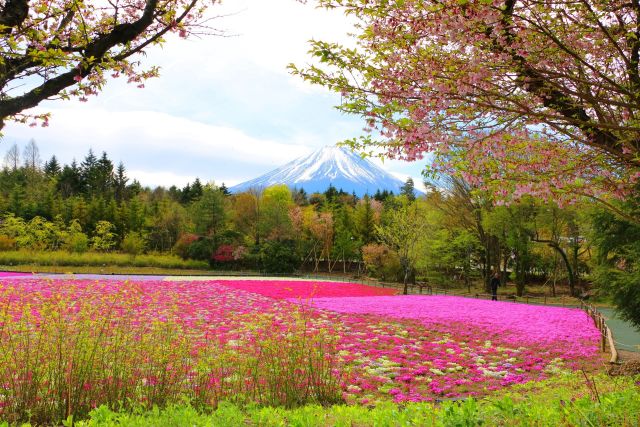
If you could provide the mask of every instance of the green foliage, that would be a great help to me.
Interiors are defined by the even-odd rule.
[[[640,411],[640,393],[632,378],[613,380],[604,376],[596,377],[596,383],[607,390],[599,394],[598,398],[589,394],[576,374],[565,384],[548,383],[532,391],[527,385],[516,392],[488,399],[470,399],[458,402],[446,401],[440,404],[426,403],[412,403],[397,405],[390,402],[382,402],[374,406],[347,406],[343,405],[325,406],[311,404],[291,409],[250,405],[246,406],[225,402],[210,410],[199,410],[188,404],[171,404],[164,408],[140,408],[130,411],[114,411],[103,405],[91,411],[88,419],[79,421],[74,425],[87,427],[146,426],[225,426],[256,425],[266,427],[290,425],[295,426],[359,426],[363,427],[396,426],[431,426],[435,427],[472,426],[585,426],[636,426],[638,421],[637,416]]]
[[[354,236],[355,232],[353,226],[349,221],[348,214],[344,213],[343,215],[338,217],[339,221],[336,225],[336,229],[333,247],[333,257],[344,261],[360,258],[359,250],[362,246],[362,242]]]
[[[259,225],[260,230],[260,234],[270,240],[286,240],[293,237],[293,225],[289,213],[289,209],[293,204],[291,192],[286,185],[275,185],[264,190],[261,201],[261,213]]]
[[[525,289],[526,275],[534,262],[533,253],[533,246],[535,207],[532,200],[528,199],[517,205],[505,206],[498,206],[485,216],[484,228],[498,238],[503,247],[502,259],[494,264],[500,268],[500,261],[504,262],[504,257],[510,257],[512,264],[512,278],[516,283],[517,295],[522,296]]]
[[[355,222],[355,231],[357,232],[359,239],[365,244],[371,243],[375,241],[375,227],[379,220],[379,215],[376,209],[375,201],[371,200],[368,195],[365,195],[363,199],[356,205],[354,216]]]
[[[405,199],[400,199],[400,207],[389,209],[382,225],[376,227],[376,232],[380,241],[383,243],[397,254],[404,274],[403,281],[405,285],[404,293],[407,293],[407,282],[410,276],[415,270],[416,264],[419,258],[424,255],[420,249],[420,243],[425,239],[425,234],[429,232],[429,224],[421,204],[415,201],[412,202]]]
[[[107,221],[98,221],[95,227],[94,234],[93,238],[91,240],[91,244],[92,248],[98,251],[108,251],[115,247],[116,243],[116,236],[114,232],[115,228],[114,225]]]
[[[138,255],[144,252],[146,244],[144,238],[140,234],[135,232],[126,234],[121,244],[121,248],[123,252],[133,255]]]
[[[15,239],[5,235],[0,235],[0,251],[4,251],[13,250],[15,249],[17,245]]]
[[[410,176],[403,185],[400,190],[400,195],[406,197],[409,201],[413,201],[416,199],[415,192],[415,187],[413,179]]]
[[[82,228],[77,220],[73,220],[69,226],[66,234],[63,239],[63,249],[64,249],[70,252],[79,253],[83,253],[87,251],[89,247],[89,238],[82,232]]]
[[[594,280],[600,289],[611,297],[619,312],[621,317],[633,323],[636,327],[640,328],[640,268],[640,226],[621,219],[607,211],[599,211],[593,217],[593,238],[598,248],[598,254],[594,271]]]
[[[294,272],[301,262],[296,250],[295,242],[291,240],[284,240],[282,241],[272,241],[264,243],[260,250],[260,256],[262,267],[267,273],[273,273],[288,274]]]
[[[2,219],[0,223],[0,234],[9,237],[14,241],[17,248],[36,250],[59,249],[65,234],[64,225],[58,222],[52,223],[39,216],[34,217],[28,223],[24,219],[7,213]]]
[[[214,252],[214,241],[209,238],[200,237],[189,245],[187,249],[187,258],[197,260],[206,261],[210,260],[212,255]]]
[[[89,248],[89,239],[82,231],[77,233],[72,233],[68,234],[64,240],[63,247],[67,251],[75,253],[82,253],[86,252]]]
[[[534,279],[549,283],[552,294],[557,280],[561,287],[570,277],[569,270],[574,270],[578,287],[591,277],[602,277],[601,282],[617,286],[623,276],[605,276],[612,271],[598,268],[595,276],[587,276],[589,253],[595,253],[593,242],[609,245],[605,240],[585,239],[585,220],[578,214],[583,208],[560,208],[550,203],[525,200],[508,207],[494,207],[491,195],[479,190],[459,177],[448,177],[445,191],[436,186],[425,196],[411,202],[411,182],[406,182],[404,194],[397,197],[385,190],[361,199],[332,187],[325,192],[309,195],[298,189],[294,195],[285,185],[239,194],[226,194],[221,187],[202,185],[198,179],[182,188],[143,188],[137,181],[130,182],[123,164],[115,168],[106,154],[99,155],[89,152],[80,163],[61,165],[55,157],[46,162],[44,170],[20,165],[0,170],[0,231],[5,249],[82,252],[89,250],[141,252],[174,252],[184,259],[208,260],[221,244],[247,247],[248,251],[235,267],[277,271],[335,269],[342,267],[344,273],[361,271],[364,250],[368,250],[367,272],[386,280],[404,280],[404,274],[397,275],[398,263],[408,272],[407,278],[417,277],[434,285],[449,287],[463,282],[470,289],[474,280],[485,277],[500,265],[506,277],[512,272],[520,294],[525,291],[525,283]],[[420,236],[415,245],[406,236],[398,239],[406,247],[414,247],[406,254],[375,231],[410,219],[415,224],[405,228]],[[290,251],[262,247],[266,242],[294,240],[298,259],[294,262]],[[388,259],[376,261],[370,246],[383,240],[390,250]],[[416,202],[421,211],[411,217],[404,207]],[[145,250],[140,249],[140,241],[130,236],[144,236]],[[264,257],[265,250],[280,254],[277,258]],[[279,259],[287,264],[280,267],[273,266]],[[619,299],[627,301],[631,294],[623,294]],[[418,232],[427,225],[430,232]]]
[[[214,239],[226,229],[227,211],[225,208],[225,197],[222,191],[218,188],[207,185],[202,189],[198,190],[200,194],[197,199],[193,204],[191,208],[193,221],[196,233],[202,236],[208,236]]]

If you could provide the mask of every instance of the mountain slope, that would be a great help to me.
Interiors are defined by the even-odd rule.
[[[367,193],[372,195],[378,190],[388,190],[398,194],[403,182],[374,164],[345,148],[328,145],[306,156],[294,160],[268,173],[230,188],[232,192],[241,192],[253,188],[264,188],[278,184],[285,184],[291,188],[303,188],[307,193],[324,192],[330,185],[349,193],[353,192],[360,197]]]

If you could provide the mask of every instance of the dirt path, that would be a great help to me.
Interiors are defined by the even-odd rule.
[[[640,374],[640,352],[633,352],[622,350],[618,351],[619,357],[619,364],[611,365],[608,370],[608,373],[613,376],[629,375],[631,376]]]

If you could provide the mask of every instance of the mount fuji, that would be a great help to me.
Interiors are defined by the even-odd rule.
[[[278,184],[285,184],[291,188],[304,189],[307,193],[324,192],[331,185],[348,193],[355,193],[359,198],[367,194],[372,195],[378,190],[382,191],[386,190],[398,194],[404,182],[400,180],[376,165],[345,148],[334,146],[327,146],[315,151],[309,155],[298,158],[274,170],[254,179],[239,184],[228,189],[235,194],[253,188],[264,188]]]

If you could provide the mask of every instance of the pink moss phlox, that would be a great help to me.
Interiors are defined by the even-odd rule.
[[[361,284],[344,282],[301,281],[289,280],[268,281],[260,280],[225,280],[218,282],[226,286],[256,293],[273,298],[284,299],[302,299],[326,297],[349,297],[395,295],[398,291],[394,289],[373,287]]]
[[[584,311],[578,309],[544,306],[539,306],[447,296],[411,296],[356,298],[315,298],[311,303],[314,307],[350,314],[374,314],[388,317],[420,320],[424,325],[459,323],[473,325],[497,336],[500,340],[517,344],[562,343],[579,345],[585,341],[592,344],[599,339],[599,332]],[[589,354],[595,350],[594,346],[584,350]]]
[[[36,319],[43,301],[55,299],[110,307],[113,316],[134,312],[137,325],[141,328],[152,322],[176,321],[192,347],[190,354],[195,360],[209,345],[220,344],[235,349],[240,356],[255,354],[261,340],[287,336],[301,327],[300,313],[304,314],[303,333],[310,336],[322,332],[337,338],[337,354],[327,354],[349,369],[349,376],[344,382],[344,397],[351,402],[374,399],[392,399],[398,401],[426,401],[441,397],[471,396],[514,384],[545,378],[559,368],[565,369],[594,366],[599,363],[597,331],[580,310],[533,306],[449,297],[395,296],[365,296],[387,290],[351,284],[279,281],[212,281],[170,282],[158,280],[132,281],[54,280],[32,277],[0,283],[0,307],[7,307],[7,313],[17,317],[23,315],[22,308],[28,306]],[[214,372],[202,387],[218,387],[220,375]],[[70,320],[79,314],[76,306],[72,303],[63,310]],[[360,295],[327,299],[325,295]]]

